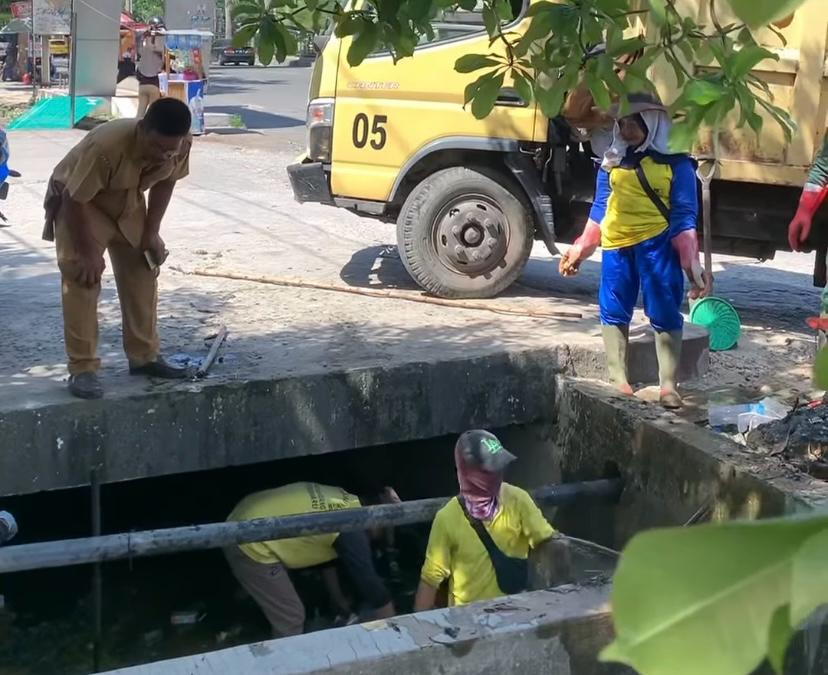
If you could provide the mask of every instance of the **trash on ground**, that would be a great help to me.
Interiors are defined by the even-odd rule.
[[[771,397],[767,397],[758,402],[729,405],[721,405],[711,406],[708,411],[708,421],[712,429],[719,430],[735,426],[740,433],[747,433],[765,424],[785,418],[790,413],[790,407]]]

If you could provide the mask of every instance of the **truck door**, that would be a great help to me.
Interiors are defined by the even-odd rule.
[[[463,108],[464,88],[484,71],[462,75],[454,70],[454,62],[463,54],[496,52],[498,46],[492,47],[482,22],[482,4],[474,11],[460,11],[444,14],[436,24],[434,41],[417,47],[414,57],[403,59],[395,65],[389,52],[372,54],[356,67],[348,66],[347,54],[352,38],[343,39],[340,52],[334,119],[331,184],[333,195],[385,202],[402,168],[419,153],[441,140],[446,147],[452,142],[483,145],[488,142],[495,148],[498,139],[532,141],[538,118],[536,105],[521,101],[507,81],[499,101],[491,115],[482,120],[475,119],[470,110]],[[513,14],[523,16],[529,0],[513,0]],[[509,30],[524,31],[530,20],[518,18]]]

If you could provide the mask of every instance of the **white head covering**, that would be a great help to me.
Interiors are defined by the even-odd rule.
[[[642,110],[640,114],[648,131],[645,141],[634,150],[639,154],[650,149],[661,154],[671,154],[669,147],[669,135],[671,123],[668,114],[661,110]],[[621,137],[618,122],[614,126],[612,143],[604,154],[601,167],[608,171],[618,166],[626,154],[629,146]]]

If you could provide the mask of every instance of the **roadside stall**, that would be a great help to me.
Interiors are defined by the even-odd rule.
[[[166,76],[162,78],[161,85],[162,92],[167,96],[176,98],[188,104],[193,118],[192,133],[197,135],[204,133],[204,98],[208,79],[209,57],[213,34],[207,31],[187,30],[168,30],[165,34],[168,53],[166,68]]]

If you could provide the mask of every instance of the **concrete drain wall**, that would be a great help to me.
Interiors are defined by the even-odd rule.
[[[542,426],[543,433],[518,432],[515,437],[527,442],[520,450],[519,471],[524,480],[511,476],[512,481],[527,485],[539,471],[569,481],[621,475],[627,484],[619,504],[559,509],[553,520],[566,533],[619,548],[636,532],[652,526],[683,525],[703,508],[712,520],[777,516],[828,505],[828,484],[787,472],[729,441],[652,406],[616,398],[605,387],[558,377],[555,402]],[[406,673],[479,674],[512,672],[564,675],[609,675],[630,670],[597,662],[597,654],[612,638],[607,583],[537,591],[461,608],[446,609],[368,624],[251,645],[111,672],[133,675],[182,675],[196,672],[402,674]]]

